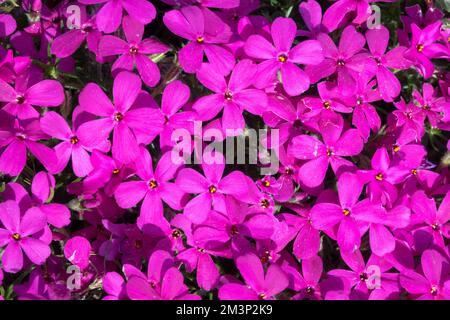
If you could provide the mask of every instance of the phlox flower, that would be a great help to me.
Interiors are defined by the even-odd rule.
[[[316,38],[318,34],[322,33],[326,33],[328,32],[327,28],[323,25],[322,16],[322,9],[319,3],[314,0],[308,0],[300,3],[298,8],[299,12],[302,17],[305,24],[309,31],[299,30],[297,34],[301,36],[305,36],[311,38]]]
[[[271,26],[271,33],[273,44],[260,35],[253,35],[248,38],[245,47],[245,51],[248,56],[264,61],[258,65],[258,80],[257,87],[263,87],[269,85],[276,77],[278,71],[281,70],[281,80],[283,87],[289,95],[296,96],[306,91],[310,85],[310,80],[307,74],[295,64],[312,65],[316,65],[322,62],[323,58],[322,47],[318,41],[314,40],[308,40],[300,43],[292,48],[293,43],[297,32],[297,28],[294,20],[287,18],[276,18]]]
[[[160,81],[160,73],[156,64],[147,55],[167,52],[169,47],[153,39],[149,38],[142,40],[144,33],[144,25],[133,19],[126,15],[123,20],[123,28],[127,42],[112,35],[103,36],[100,40],[98,46],[98,54],[102,57],[121,55],[114,63],[112,67],[113,74],[121,70],[126,70],[131,71],[136,67],[144,83],[151,87],[155,86]]]
[[[52,252],[47,244],[33,236],[42,230],[46,225],[46,217],[38,208],[29,208],[22,217],[18,204],[13,201],[9,200],[0,204],[0,220],[4,228],[0,228],[0,247],[6,247],[2,257],[3,268],[6,272],[15,273],[19,272],[24,267],[24,260],[23,251],[32,263],[39,265],[43,264]]]
[[[97,84],[91,83],[86,86],[80,94],[79,99],[80,105],[83,110],[100,117],[100,119],[86,122],[77,129],[78,137],[86,147],[94,148],[108,138],[111,131],[113,131],[112,153],[114,158],[126,164],[135,160],[139,154],[139,147],[137,139],[137,134],[143,134],[147,136],[152,136],[160,132],[162,128],[163,119],[157,110],[149,107],[137,108],[131,108],[137,99],[140,92],[142,83],[139,77],[126,71],[122,71],[115,79],[113,89],[114,105],[109,99],[103,91]]]

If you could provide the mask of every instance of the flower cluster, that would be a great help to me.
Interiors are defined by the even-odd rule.
[[[408,1],[374,0],[284,1],[245,0],[104,0],[20,1],[3,0],[0,9],[0,299],[129,299],[133,300],[266,299],[450,299],[450,69],[450,25],[440,1],[408,5]],[[263,150],[250,145],[240,154],[229,154],[217,146],[240,138],[251,140],[250,132],[263,129],[269,133],[259,141]],[[275,172],[261,175],[269,154],[278,162]],[[256,155],[253,163],[238,162],[250,154]],[[198,132],[199,122],[205,130]]]

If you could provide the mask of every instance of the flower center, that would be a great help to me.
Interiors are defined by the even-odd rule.
[[[239,231],[236,225],[232,225],[230,229],[230,232],[232,236],[238,235],[239,233]]]
[[[438,294],[438,290],[437,286],[432,286],[430,290],[430,294],[434,296],[436,296]]]
[[[345,61],[342,59],[338,59],[337,61],[337,65],[340,66],[345,66]]]
[[[326,153],[328,157],[330,157],[334,155],[334,153],[332,149],[331,148],[327,148],[327,149]]]
[[[422,44],[417,44],[416,48],[418,52],[422,52],[424,48],[424,45]]]
[[[225,100],[230,101],[232,100],[233,96],[232,92],[228,90],[227,90],[224,95]]]
[[[156,180],[153,179],[149,181],[148,186],[152,189],[154,189],[158,187],[158,184]]]
[[[324,101],[323,103],[323,107],[328,110],[331,108],[331,102],[329,101]]]
[[[271,183],[270,185],[270,181],[266,180],[264,181],[263,182],[264,187],[270,187]]]
[[[286,167],[285,170],[284,169],[286,175],[292,175],[293,173],[293,169],[289,167]]]
[[[432,225],[431,228],[435,231],[439,231],[440,229],[440,227],[438,223],[436,223]]]
[[[393,146],[393,151],[396,153],[400,151],[400,146],[396,145]]]
[[[307,294],[311,295],[315,293],[315,289],[311,286],[307,286],[306,291]]]
[[[123,115],[122,113],[118,112],[114,114],[114,119],[117,123],[118,122],[122,121],[124,116]]]
[[[212,195],[213,194],[217,192],[217,187],[216,187],[213,185],[209,187],[209,191]]]
[[[25,101],[25,97],[22,95],[18,95],[16,98],[16,103],[19,104],[23,104]]]
[[[351,215],[350,214],[350,210],[345,208],[342,210],[342,211],[344,215],[345,216]]]
[[[79,139],[75,136],[74,136],[70,138],[70,143],[74,145],[78,143],[79,141]]]
[[[359,105],[362,105],[364,101],[363,100],[361,97],[358,97],[356,102],[358,106]]]
[[[264,293],[260,293],[258,296],[259,300],[263,300],[267,299],[267,295]]]
[[[199,43],[203,43],[204,41],[204,37],[200,37],[202,36],[196,38],[198,39],[196,40],[198,44]]]
[[[286,54],[280,54],[278,57],[278,61],[282,63],[285,63],[286,62],[288,58]]]
[[[382,181],[383,179],[383,175],[384,174],[380,173],[376,175],[375,178],[377,181]]]
[[[379,67],[381,64],[381,59],[377,57],[376,59],[375,57],[375,61]]]
[[[17,135],[17,139],[21,140],[19,141],[24,141],[26,138],[25,134],[21,133]]]
[[[112,171],[113,175],[118,175],[120,173],[120,169],[115,169]]]
[[[417,169],[412,169],[411,172],[412,175],[416,175],[417,173]]]
[[[262,208],[267,209],[270,205],[269,201],[267,199],[263,199],[262,201],[261,199],[260,205]]]
[[[360,281],[366,281],[368,280],[368,276],[367,273],[364,272],[360,274]]]
[[[12,237],[15,241],[19,241],[21,238],[20,234],[16,233],[15,232],[12,236]]]
[[[263,254],[260,260],[261,260],[262,263],[268,263],[271,259],[272,261],[272,255],[271,257],[270,251],[266,250]]]
[[[177,238],[181,237],[181,233],[180,230],[176,229],[174,231],[173,229],[172,236],[172,237],[176,239]]]
[[[198,248],[197,251],[201,253],[205,253],[207,251],[203,248]]]
[[[138,54],[139,50],[136,46],[131,46],[129,50],[129,52],[131,55],[135,55]]]

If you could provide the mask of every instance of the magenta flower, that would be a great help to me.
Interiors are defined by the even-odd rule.
[[[33,106],[48,107],[56,107],[60,105],[64,102],[64,90],[62,86],[58,81],[52,80],[45,80],[28,87],[28,78],[24,76],[16,79],[15,88],[0,79],[0,102],[4,102],[8,103],[3,108],[3,110],[14,116],[16,116],[20,119],[27,119],[39,117],[39,114]]]
[[[204,53],[213,68],[218,72],[227,75],[234,65],[235,60],[232,54],[219,45],[228,42],[231,36],[229,28],[216,16],[207,10],[203,10],[194,6],[186,6],[178,10],[173,10],[166,13],[163,18],[165,24],[169,30],[177,35],[191,41],[181,49],[178,56],[184,71],[188,73],[193,73],[199,70],[202,64]]]
[[[56,37],[51,44],[51,53],[60,58],[66,58],[74,54],[86,39],[89,50],[93,52],[97,52],[98,43],[101,35],[93,18],[89,18],[87,15],[85,6],[80,6],[81,13],[80,20],[80,25]]]
[[[377,64],[376,75],[379,93],[381,98],[385,101],[390,102],[399,95],[401,88],[400,82],[397,78],[388,68],[401,70],[409,68],[412,63],[403,57],[403,56],[407,48],[399,46],[386,53],[385,54],[389,40],[389,31],[385,26],[380,26],[380,28],[367,30],[366,36],[368,45],[373,58]]]
[[[91,247],[91,245],[87,239],[83,237],[77,236],[67,241],[64,248],[64,256],[74,265],[78,266],[81,270],[85,270],[89,266]]]
[[[94,148],[100,144],[109,137],[110,132],[113,131],[113,136],[112,151],[114,158],[126,164],[135,160],[139,154],[139,147],[136,134],[143,134],[146,136],[152,136],[160,132],[162,128],[163,119],[158,111],[149,107],[139,108],[132,108],[141,90],[141,81],[138,76],[125,71],[116,76],[113,89],[114,103],[113,105],[109,99],[98,85],[93,83],[88,84],[81,92],[79,98],[81,108],[85,111],[101,117],[100,119],[87,122],[80,126],[77,131],[78,137],[83,143],[85,147]]]
[[[407,271],[400,275],[400,284],[413,296],[420,300],[446,300],[450,299],[450,280],[449,276],[450,272],[450,260],[435,250],[426,250],[421,257],[421,261],[422,273],[418,273],[414,271]]]
[[[126,15],[123,20],[123,27],[127,42],[115,36],[103,36],[100,40],[98,46],[98,52],[101,57],[120,55],[113,65],[112,70],[113,73],[123,70],[133,71],[135,65],[144,83],[151,87],[155,86],[160,81],[160,73],[157,66],[147,55],[167,52],[169,47],[155,40],[150,38],[142,40],[144,32],[144,25]]]
[[[228,81],[220,74],[211,69],[209,65],[204,64],[197,74],[199,81],[206,87],[214,92],[214,94],[200,98],[195,103],[193,107],[198,114],[199,119],[204,121],[213,119],[223,108],[222,123],[223,130],[229,129],[236,130],[245,128],[245,121],[243,115],[244,110],[256,115],[260,115],[264,112],[267,102],[266,94],[262,90],[250,88],[254,82],[257,70],[257,66],[251,61],[247,59],[240,61],[234,68]]]
[[[133,18],[145,25],[150,23],[156,16],[156,10],[152,3],[146,0],[79,0],[80,3],[88,5],[101,3],[105,3],[97,13],[96,16],[96,22],[100,31],[107,33],[112,33],[118,29],[122,21],[123,9]]]
[[[137,225],[141,228],[146,224],[156,224],[162,219],[164,219],[163,212],[163,204],[162,200],[175,210],[180,210],[182,207],[181,203],[184,193],[177,185],[169,181],[173,179],[180,165],[176,165],[172,162],[171,155],[171,151],[164,154],[158,163],[155,172],[153,172],[151,156],[146,149],[142,148],[136,162],[136,171],[140,181],[131,181],[125,182],[118,186],[115,192],[115,198],[120,207],[125,208],[130,208],[134,206],[144,198],[140,211],[141,213],[138,219]]]
[[[322,126],[322,132],[323,143],[314,137],[307,135],[302,135],[295,137],[292,141],[287,153],[301,160],[308,160],[299,170],[299,178],[302,183],[309,187],[316,187],[320,185],[325,177],[329,164],[331,164],[333,171],[337,174],[340,167],[349,165],[347,160],[341,157],[352,156],[359,154],[363,147],[363,142],[361,137],[356,129],[350,129],[342,133],[343,126],[342,123],[334,123],[328,120],[323,119]]]
[[[247,188],[247,181],[243,173],[239,171],[234,171],[223,178],[223,174],[225,167],[225,158],[221,156],[213,159],[208,159],[204,156],[202,167],[205,176],[190,168],[181,169],[177,176],[176,184],[180,189],[187,193],[199,194],[188,202],[184,208],[184,214],[193,222],[198,224],[203,222],[208,218],[208,214],[211,208],[215,208],[223,204],[224,199],[224,195],[237,195],[245,193]],[[210,164],[207,160],[216,162]]]
[[[423,111],[426,115],[432,126],[437,127],[438,123],[442,118],[442,114],[447,114],[450,109],[450,102],[446,101],[445,97],[439,96],[436,93],[436,91],[430,83],[424,83],[422,89],[422,95],[415,89],[413,93],[413,96],[417,104],[421,107]]]
[[[236,265],[245,281],[246,285],[239,283],[228,283],[219,288],[219,298],[222,300],[233,300],[237,299],[242,300],[261,300],[272,299],[281,292],[288,286],[288,278],[279,266],[275,264],[270,265],[265,273],[260,260],[256,255],[248,253],[238,257],[236,260]]]
[[[54,151],[45,145],[38,142],[39,140],[49,138],[42,131],[38,120],[29,120],[21,122],[12,118],[9,114],[0,112],[0,147],[4,147],[0,157],[0,172],[7,174],[11,176],[16,176],[20,174],[25,166],[27,159],[27,150],[37,158],[47,170],[52,171],[56,162],[56,157]]]
[[[0,38],[2,38],[6,37],[10,35],[15,31],[17,26],[15,20],[11,15],[7,14],[0,14]]]
[[[299,8],[299,12],[303,19],[309,31],[299,30],[297,35],[304,36],[311,38],[316,38],[318,34],[323,33],[328,33],[327,28],[323,25],[322,16],[322,9],[319,3],[314,0],[308,0],[300,3]]]
[[[259,64],[258,69],[258,79],[257,86],[266,86],[275,79],[279,69],[281,72],[281,81],[285,90],[289,95],[294,96],[298,95],[306,91],[310,85],[310,80],[307,74],[295,64],[316,65],[322,62],[323,58],[322,47],[318,41],[314,40],[307,40],[291,48],[297,32],[297,28],[295,22],[289,18],[276,18],[272,24],[271,29],[272,38],[274,45],[261,36],[257,35],[250,36],[245,45],[245,51],[247,55],[265,61]]]
[[[341,23],[348,14],[352,12],[356,12],[356,17],[354,17],[353,22],[355,24],[360,24],[366,21],[371,14],[372,10],[369,3],[374,1],[372,0],[337,0],[334,4],[329,7],[324,14],[323,21],[324,24],[330,32],[336,30]]]
[[[337,184],[339,197],[339,204],[331,203],[318,203],[312,208],[310,213],[313,227],[322,230],[327,230],[338,224],[337,237],[338,244],[342,250],[348,251],[359,247],[361,238],[367,220],[374,215],[385,215],[385,210],[381,205],[372,203],[368,198],[361,201],[358,200],[362,192],[363,185],[355,175],[346,173],[342,175]]]
[[[308,75],[312,83],[316,83],[321,79],[332,75],[337,71],[337,82],[339,90],[344,96],[350,96],[356,91],[356,80],[359,74],[367,73],[371,74],[375,73],[376,64],[364,50],[365,38],[352,26],[347,26],[342,33],[339,43],[339,47],[336,46],[331,38],[325,34],[319,34],[317,38],[323,49],[324,60],[318,64],[312,65],[308,65],[305,70]]]
[[[55,151],[58,162],[55,168],[55,173],[61,172],[67,165],[70,158],[72,158],[72,166],[76,176],[83,177],[90,173],[93,168],[91,164],[90,157],[87,151],[92,151],[92,148],[87,147],[82,140],[78,137],[77,130],[71,130],[64,119],[57,112],[48,112],[41,118],[40,123],[42,131],[52,137],[65,141],[55,146]],[[109,143],[106,140],[101,144],[96,147],[105,152],[109,150]]]
[[[24,267],[24,261],[23,252],[35,264],[40,265],[44,263],[51,253],[49,246],[47,244],[32,236],[41,231],[46,225],[46,217],[38,208],[31,208],[25,212],[22,217],[18,204],[10,200],[0,204],[0,220],[5,228],[0,228],[0,247],[6,247],[2,256],[2,260],[3,268],[6,272],[15,273],[19,272]]]

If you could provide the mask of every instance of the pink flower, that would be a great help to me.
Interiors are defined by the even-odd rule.
[[[0,247],[6,247],[2,257],[2,261],[3,267],[6,272],[15,273],[19,272],[24,267],[24,262],[23,251],[26,255],[34,264],[40,265],[43,264],[52,252],[47,244],[33,236],[42,230],[46,225],[46,217],[38,208],[31,208],[25,212],[22,218],[18,204],[10,200],[0,204],[0,220],[5,228],[0,228]]]
[[[258,65],[258,79],[257,86],[261,87],[269,85],[276,77],[278,70],[281,70],[281,81],[285,90],[289,95],[294,96],[298,95],[306,91],[310,85],[310,80],[307,74],[295,64],[316,65],[322,62],[323,58],[322,47],[318,41],[314,40],[307,40],[291,48],[297,32],[297,28],[295,22],[289,18],[276,18],[272,24],[271,29],[272,38],[274,45],[259,35],[253,35],[249,37],[245,45],[245,52],[250,56],[264,61]]]

